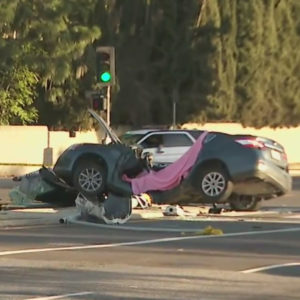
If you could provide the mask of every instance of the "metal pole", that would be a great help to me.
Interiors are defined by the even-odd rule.
[[[109,127],[110,125],[110,106],[111,98],[110,100],[111,94],[111,86],[108,86],[107,89],[107,110],[106,121],[108,125]]]
[[[179,97],[178,93],[178,89],[176,86],[174,89],[173,87],[172,100],[172,105],[173,107],[172,112],[173,110],[172,119],[172,128],[174,129],[176,128],[176,124],[177,120],[176,119],[176,115],[177,111],[176,111],[178,99]]]
[[[173,119],[172,117],[173,121],[172,124],[172,128],[175,129],[176,125],[176,102],[174,98],[173,100]]]

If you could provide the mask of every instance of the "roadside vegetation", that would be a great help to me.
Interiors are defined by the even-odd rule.
[[[89,123],[83,122],[89,102],[85,96],[86,91],[93,90],[97,81],[95,50],[97,46],[114,46],[116,50],[117,83],[112,90],[112,124],[141,126],[147,124],[170,124],[172,120],[172,102],[177,101],[177,122],[233,121],[258,128],[267,125],[275,127],[300,125],[300,0],[292,0],[146,0],[1,0],[0,7],[0,125],[27,124],[42,124],[54,129],[86,129]]]

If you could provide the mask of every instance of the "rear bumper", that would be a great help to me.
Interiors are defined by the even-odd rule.
[[[275,195],[280,196],[285,194],[291,191],[292,187],[292,178],[290,174],[273,164],[263,161],[259,161],[255,169],[249,171],[243,174],[243,176],[239,177],[235,183],[233,192],[238,194],[249,195],[262,195],[260,196],[269,195]]]

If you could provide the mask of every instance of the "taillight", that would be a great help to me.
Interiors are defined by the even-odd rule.
[[[284,151],[282,154],[282,156],[283,160],[287,161],[288,160],[287,155]]]
[[[258,141],[254,138],[239,138],[241,139],[236,139],[235,141],[240,144],[247,148],[252,148],[261,149],[261,150],[265,149],[265,146],[263,142],[259,141]]]

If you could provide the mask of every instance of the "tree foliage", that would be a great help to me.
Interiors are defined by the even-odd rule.
[[[22,124],[35,122],[55,128],[84,128],[89,125],[83,117],[89,102],[84,95],[95,88],[97,71],[95,50],[97,46],[114,46],[116,50],[117,84],[112,91],[112,122],[138,126],[149,124],[170,124],[172,120],[172,105],[176,101],[178,121],[233,121],[257,127],[268,125],[275,127],[282,126],[294,126],[300,124],[300,1],[292,0],[107,0],[2,0],[0,4],[0,74],[0,124]]]
[[[31,123],[37,120],[38,115],[37,110],[33,105],[33,100],[35,96],[35,87],[37,83],[37,79],[34,73],[30,72],[26,67],[12,67],[7,70],[0,72],[1,79],[0,92],[0,101],[1,105],[0,110],[0,125],[19,124],[24,124]]]
[[[0,67],[0,124],[2,125],[31,123],[36,121],[38,116],[37,110],[33,105],[36,94],[36,89],[38,81],[36,74],[22,62],[20,58],[25,52],[25,45],[19,48],[16,37],[17,33],[14,29],[13,23],[18,2],[17,0],[3,0],[0,5],[0,35],[3,37],[0,40],[0,54],[1,58]]]

